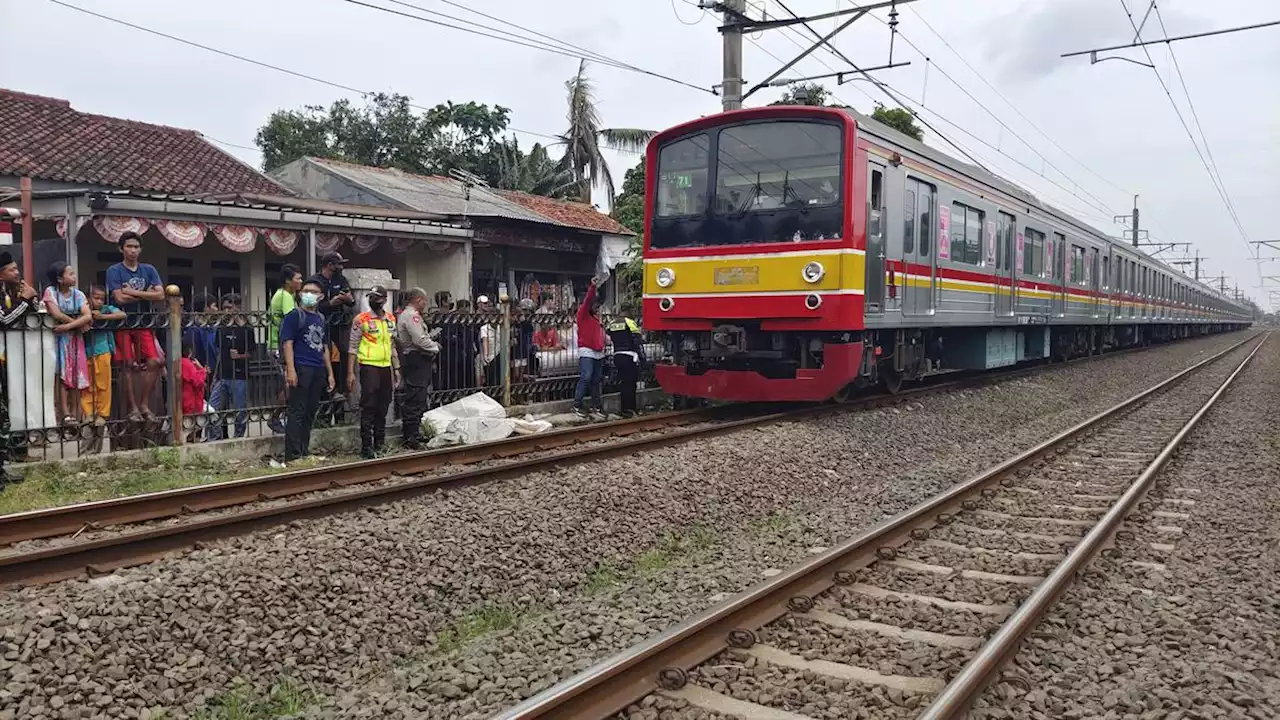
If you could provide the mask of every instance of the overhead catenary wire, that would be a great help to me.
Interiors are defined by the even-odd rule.
[[[715,94],[711,88],[698,85],[667,75],[610,59],[603,59],[591,53],[555,47],[547,43],[538,43],[519,36],[495,34],[456,25],[360,0],[343,0],[347,3],[430,24],[457,30],[468,33],[563,56],[584,60],[591,60],[600,64],[625,70],[652,77],[711,94]],[[387,1],[416,7],[398,0]]]
[[[1006,96],[968,61],[948,40],[931,25],[923,15],[909,4],[906,8],[936,37],[946,46],[948,50],[988,88],[998,97],[1022,120],[1061,153],[1097,179],[1128,195],[1133,195],[1131,191],[1118,185],[1106,176],[1094,170],[1067,150],[1021,111],[1021,109]]]
[[[363,96],[375,95],[375,91],[363,89],[259,60],[202,43],[100,13],[60,0],[47,0],[51,3],[116,24],[229,58],[284,74]],[[563,142],[559,135],[508,127],[511,132],[550,139]],[[418,110],[427,111],[433,108],[410,101],[409,106]],[[245,147],[226,143],[221,143],[235,147]]]
[[[1041,178],[1046,182],[1081,201],[1087,206],[1099,209],[1107,215],[1097,214],[1095,210],[1087,213],[1075,212],[1083,216],[1088,216],[1094,219],[1105,218],[1104,224],[1112,222],[1111,218],[1115,213],[1095,197],[1091,200],[1081,196],[1078,192],[1056,181],[992,144],[955,122],[944,116],[935,109],[927,110],[932,116],[994,151]],[[910,112],[946,143],[954,148],[982,169],[990,171],[981,161],[976,160],[976,153],[931,126],[926,119],[920,117],[919,111],[908,106],[914,104],[923,109],[923,104],[884,81],[872,78],[868,74],[867,79],[882,89],[888,88],[897,92],[896,97],[891,94],[897,105]],[[758,43],[752,43],[779,62],[783,61]],[[876,100],[858,86],[852,86],[875,104]],[[835,68],[820,58],[814,57],[816,61],[835,72]],[[802,47],[799,42],[784,33],[788,40],[798,47]],[[781,1],[779,5],[785,10],[795,16]],[[857,68],[848,58],[843,58],[847,62]],[[843,55],[836,50],[831,51],[838,56]],[[832,92],[832,96],[841,99],[836,93]],[[1064,207],[1067,203],[1057,202]]]
[[[1144,45],[1142,49],[1161,87],[1172,106],[1183,129],[1191,141],[1198,157],[1229,214],[1248,250],[1250,257],[1257,258],[1253,248],[1249,243],[1248,236],[1225,189],[1219,178],[1215,173],[1196,139],[1164,79],[1154,65],[1149,49]],[[1136,34],[1139,29],[1125,0],[1119,2]]]

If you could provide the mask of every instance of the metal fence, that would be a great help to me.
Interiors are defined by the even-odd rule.
[[[282,359],[272,337],[282,318],[267,311],[245,311],[224,299],[204,305],[173,296],[151,311],[132,314],[121,320],[97,320],[81,330],[62,332],[56,319],[41,307],[1,333],[15,461],[57,459],[121,450],[282,433],[286,399]],[[489,310],[461,311],[432,309],[423,314],[424,323],[441,349],[433,364],[431,402],[432,408],[480,391],[510,406],[572,399],[579,375],[577,329],[573,314]],[[330,316],[329,347],[337,388],[318,410],[317,428],[356,422],[359,387],[345,387],[351,313]],[[651,367],[661,348],[654,338],[646,338],[645,349],[650,362],[642,365],[641,381],[652,385]],[[149,365],[129,361],[120,346],[129,345],[137,361],[150,355],[139,348],[154,342],[156,360]],[[618,390],[611,353],[606,349],[604,392]],[[398,422],[398,403],[393,403],[392,422]]]

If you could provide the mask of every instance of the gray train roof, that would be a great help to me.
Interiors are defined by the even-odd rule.
[[[1092,234],[1095,238],[1133,254],[1141,255],[1144,259],[1200,287],[1214,296],[1235,304],[1232,300],[1214,288],[1186,277],[1181,271],[1162,262],[1138,248],[1117,242],[1105,233],[1077,219],[1071,214],[1043,202],[1032,193],[984,169],[941,152],[915,139],[852,108],[845,106],[842,110],[853,117],[861,130],[964,175],[974,180],[1007,194],[1060,220]]]

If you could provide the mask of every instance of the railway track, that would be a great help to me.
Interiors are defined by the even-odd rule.
[[[663,413],[442,450],[399,454],[371,461],[352,462],[122,498],[57,507],[0,517],[0,585],[40,584],[85,574],[99,575],[146,562],[178,549],[301,519],[342,512],[370,504],[393,501],[444,488],[501,479],[567,464],[612,457],[786,420],[906,402],[926,395],[988,384],[1045,370],[1045,365],[1037,364],[991,373],[957,373],[938,376],[924,384],[896,394],[874,394],[837,406],[762,409],[745,407],[711,408]],[[1143,350],[1133,349],[1073,361],[1085,361]]]
[[[738,717],[760,720],[805,720],[832,717],[957,719],[1000,670],[1061,594],[1097,554],[1134,538],[1121,527],[1127,515],[1139,511],[1158,519],[1166,541],[1151,546],[1157,552],[1170,550],[1195,502],[1193,493],[1178,493],[1163,502],[1143,502],[1147,490],[1176,449],[1268,339],[1252,336],[1058,435],[640,645],[604,661],[498,715],[503,720],[539,718],[605,718],[621,712],[625,718]],[[1234,353],[1240,362],[1218,363]]]

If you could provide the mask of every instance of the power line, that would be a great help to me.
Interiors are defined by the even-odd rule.
[[[363,96],[375,95],[374,91],[362,89],[305,73],[293,70],[204,44],[106,15],[59,0],[48,0],[54,4],[116,24],[236,60]],[[525,130],[519,128],[507,127],[512,132],[557,140],[561,140],[558,135]],[[410,102],[409,107],[428,112],[430,107]],[[223,142],[221,144],[248,149],[247,146],[239,146]]]
[[[1063,185],[1005,152],[1000,148],[988,142],[962,126],[946,117],[934,109],[927,109],[935,118],[947,124],[967,136],[1000,154],[1059,189],[1078,199],[1089,207],[1096,207],[1102,210],[1106,215],[1095,214],[1096,210],[1084,212],[1075,211],[1079,215],[1097,218],[1109,217],[1116,214],[1095,197],[1092,202],[1070,188]],[[898,96],[889,95],[894,99],[898,106],[908,110],[946,143],[954,148],[982,169],[991,172],[981,161],[975,159],[976,153],[940,132],[929,124],[925,119],[920,117],[920,111],[926,109],[923,103],[898,90]],[[781,63],[781,59],[752,39],[752,43]],[[893,89],[891,85],[881,80],[868,78],[874,84],[881,86],[883,91],[886,87]],[[863,94],[871,103],[877,101],[858,86],[852,86]],[[820,63],[834,72],[834,67],[819,58],[813,58]],[[802,47],[797,41],[784,33],[788,40],[798,47]],[[908,107],[909,104],[918,105],[920,110]],[[832,92],[832,96],[843,101],[836,93]],[[791,12],[785,5],[779,3],[787,12]],[[920,52],[916,46],[912,45],[916,51]],[[1067,203],[1057,202],[1056,204],[1064,205]],[[836,51],[832,50],[834,54],[841,55]],[[1044,160],[1043,155],[1036,154]],[[849,65],[857,66],[850,61]],[[784,28],[785,31],[792,28]]]
[[[580,53],[558,48],[545,43],[531,42],[528,38],[518,39],[520,36],[493,34],[436,20],[418,15],[357,0],[344,0],[345,2],[390,14],[456,30],[550,53],[582,60],[590,59],[607,66],[615,67],[660,79],[710,94],[715,94],[713,90],[666,75],[609,59],[598,59],[591,51]],[[422,9],[416,6],[396,0],[388,0],[406,6]],[[591,59],[583,56],[592,55]],[[423,10],[430,13],[435,11]]]
[[[843,53],[839,51],[807,22],[801,21],[800,24],[822,44],[874,85],[900,107],[904,106],[892,90],[883,82],[875,78],[861,68]],[[916,114],[917,119],[927,128],[945,140],[950,141],[924,118]],[[955,143],[950,143],[955,147],[960,150],[969,160],[979,167],[986,169],[979,160]],[[794,19],[801,20],[782,0],[777,0],[779,6]]]
[[[1142,49],[1147,58],[1152,70],[1174,109],[1179,121],[1192,144],[1199,158],[1243,240],[1248,244],[1248,236],[1225,189],[1220,180],[1208,163],[1187,122],[1173,97],[1166,83],[1154,65],[1154,61],[1147,46],[1143,44]],[[1125,1],[1119,0],[1133,29],[1137,32],[1138,27]],[[1254,257],[1253,250],[1249,246],[1250,256]]]
[[[1118,214],[1103,201],[1094,195],[1073,179],[1036,149],[1012,128],[997,114],[980,101],[962,84],[956,80],[937,62],[931,62],[934,67],[976,105],[986,113],[1032,152],[1046,165],[1056,171],[1091,199],[1101,209],[1113,215]],[[928,59],[925,53],[899,29],[898,35],[914,50],[923,57]],[[876,15],[871,16],[883,24],[887,24]],[[1072,190],[1073,195],[1080,196]]]
[[[924,25],[935,36],[976,76],[1025,122],[1065,156],[1095,177],[1114,188],[1128,195],[1133,195],[1131,191],[1117,185],[1105,176],[1095,171],[1069,152],[1024,114],[1016,104],[1011,101],[981,73],[973,67],[965,57],[957,50],[916,10],[911,5],[906,6]]]

